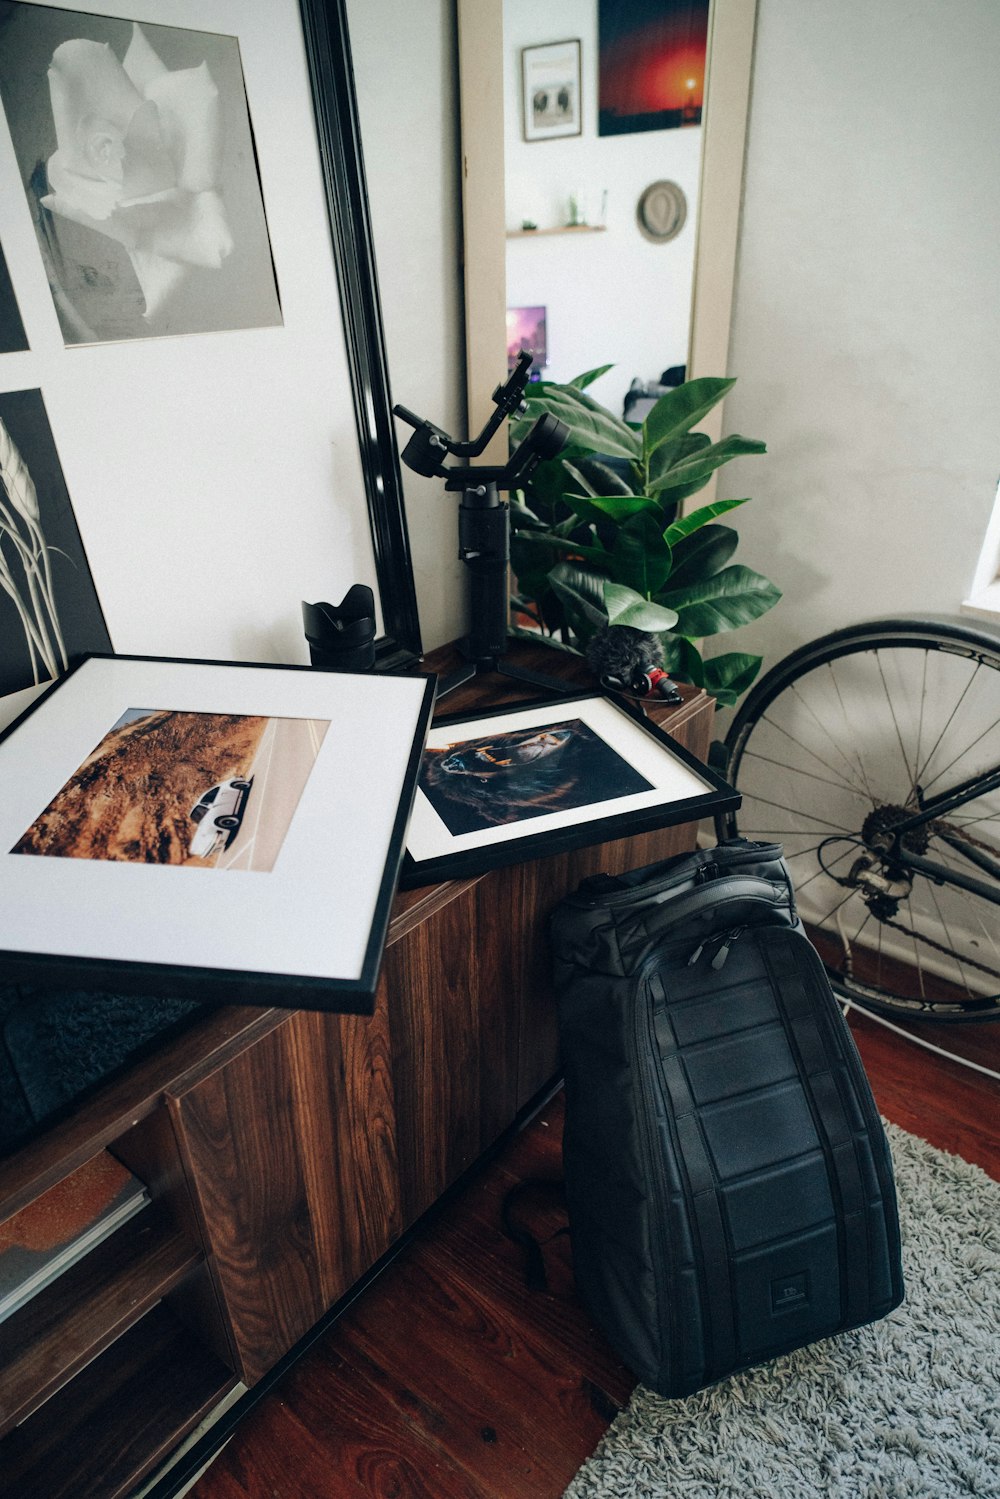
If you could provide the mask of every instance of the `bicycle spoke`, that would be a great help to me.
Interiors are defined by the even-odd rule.
[[[832,662],[827,663],[829,675],[834,688],[848,735],[848,743],[857,744],[857,737],[853,730],[838,679]],[[864,784],[864,794],[871,801],[875,800],[867,775],[863,760],[857,755],[857,766]]]
[[[772,810],[788,812],[794,815],[799,815],[799,809],[782,803],[773,801],[757,796],[753,793],[747,793],[747,799]],[[837,832],[847,834],[853,834],[853,830],[842,824],[831,823],[821,818],[816,818],[822,827]],[[819,833],[821,828],[803,827],[800,832],[807,833]],[[816,815],[810,813],[810,817]]]
[[[743,758],[747,760],[753,760],[762,764],[770,765],[777,769],[801,776],[846,792],[864,803],[865,797],[858,790],[845,781],[832,780],[813,771],[806,770],[793,764],[775,759],[758,751],[750,751]]]
[[[956,765],[986,739],[991,738],[991,742],[995,742],[997,734],[1000,729],[1000,717],[989,725],[972,741],[955,756],[951,762],[936,773],[932,780],[922,788],[925,793],[929,790]]]
[[[834,859],[832,863],[825,866],[821,866],[807,879],[796,887],[800,891],[805,889],[814,881],[824,877],[833,878],[831,871],[839,864],[848,859],[856,856],[856,850],[852,849]]]
[[[918,780],[921,782],[945,736],[967,696],[978,675],[980,668],[978,662],[947,717],[930,752],[922,766],[918,767],[919,771]],[[946,767],[935,775],[929,784],[933,786],[950,767]],[[963,755],[959,755],[956,759],[961,759]],[[925,793],[928,788],[924,786]],[[962,754],[968,752],[963,750]]]
[[[924,983],[923,969],[920,952],[915,935],[911,934],[913,943],[915,966],[921,998],[926,999],[927,995]]]
[[[787,729],[765,714],[762,720],[779,733],[784,735],[798,749],[815,760],[834,776],[838,778],[837,783],[845,790],[854,795],[862,795],[852,783],[840,777],[837,768],[815,751],[799,740]],[[837,753],[842,753],[834,740],[829,736],[831,745]]]
[[[954,940],[951,935],[947,919],[942,909],[938,894],[933,885],[928,886],[931,899],[937,913],[940,925],[945,934],[945,941],[952,950],[952,956],[961,978],[961,983],[971,998],[973,992],[963,967],[961,958],[956,948]]]
[[[904,800],[908,804],[915,790],[916,784],[916,767],[911,767],[908,761],[896,713],[893,699],[889,691],[886,680],[880,652],[876,650],[875,654],[876,662],[890,716],[896,736],[897,744],[909,782],[909,792]]]

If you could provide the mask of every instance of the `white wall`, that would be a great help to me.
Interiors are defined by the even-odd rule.
[[[454,435],[465,436],[464,365],[456,41],[454,4],[446,0],[348,0],[349,26],[384,321],[392,398]],[[427,651],[461,634],[466,628],[463,569],[457,558],[458,496],[445,494],[441,481],[424,479],[404,467],[402,471],[422,638]],[[397,423],[400,449],[413,430]]]
[[[796,644],[830,628],[887,611],[956,611],[968,593],[1000,470],[1000,172],[997,168],[1000,108],[995,62],[1000,49],[1000,7],[992,0],[844,0],[833,6],[790,0],[760,0],[741,241],[729,370],[739,381],[727,402],[726,429],[767,440],[768,456],[732,464],[721,479],[720,495],[754,495],[754,503],[739,511],[740,558],[764,571],[785,591],[781,604],[737,638],[772,663]]]
[[[611,362],[616,367],[592,386],[590,393],[618,414],[631,379],[656,380],[665,368],[687,362],[701,139],[700,126],[606,137],[598,136],[597,0],[504,0],[505,158],[507,229],[516,231],[526,217],[545,229],[567,223],[570,193],[582,199],[588,224],[599,222],[606,193],[605,232],[507,241],[507,306],[544,305],[548,308],[549,380],[567,381],[588,368]],[[524,142],[521,111],[521,48],[576,37],[581,39],[583,115],[581,136]],[[678,183],[688,200],[688,218],[678,236],[663,245],[644,239],[636,223],[636,206],[643,188],[662,178]]]

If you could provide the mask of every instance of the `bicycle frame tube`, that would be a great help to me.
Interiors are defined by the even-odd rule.
[[[984,898],[993,904],[1000,905],[1000,883],[988,884],[898,847],[890,856],[894,862],[909,870],[923,874],[938,884],[951,884]],[[994,865],[997,875],[1000,881],[1000,865]]]
[[[969,778],[949,790],[924,800],[922,796],[920,810],[893,827],[893,847],[889,856],[902,867],[921,873],[938,883],[950,883],[986,899],[995,904],[1000,904],[1000,888],[997,884],[989,885],[913,853],[904,847],[903,840],[908,833],[965,804],[1000,787],[1000,767],[996,767]],[[983,850],[942,835],[945,842],[970,862],[1000,882],[1000,863]]]
[[[1000,787],[1000,765],[974,776],[945,792],[924,800],[918,788],[921,809],[905,821],[898,824],[898,832],[902,834]]]

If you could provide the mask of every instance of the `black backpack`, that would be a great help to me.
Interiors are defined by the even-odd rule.
[[[622,1359],[647,1386],[665,1396],[683,1396],[738,1370],[888,1313],[904,1296],[896,1200],[888,1145],[858,1053],[818,957],[802,928],[781,846],[737,840],[623,875],[591,878],[555,909],[551,926],[566,1095],[564,1172],[575,1278],[587,1309]]]

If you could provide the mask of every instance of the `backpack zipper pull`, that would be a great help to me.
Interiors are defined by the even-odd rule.
[[[696,964],[704,949],[705,944],[702,941],[695,949],[687,960],[687,966],[692,966]]]
[[[711,962],[712,969],[716,971],[721,970],[727,960],[730,949],[743,933],[745,927],[739,927],[725,934]]]

